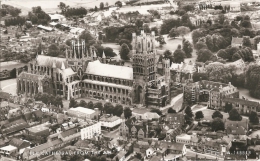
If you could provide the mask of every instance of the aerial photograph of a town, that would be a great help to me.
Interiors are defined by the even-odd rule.
[[[260,161],[260,0],[0,0],[0,161],[227,161]]]

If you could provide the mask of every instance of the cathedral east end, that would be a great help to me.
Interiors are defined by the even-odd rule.
[[[66,51],[66,58],[51,57],[44,55],[37,55],[36,59],[28,63],[28,70],[17,74],[17,94],[32,97],[39,92],[43,93],[47,93],[55,95],[59,95],[68,100],[72,98],[94,98],[106,100],[115,103],[128,104],[126,105],[137,104],[160,107],[165,106],[170,100],[169,88],[170,78],[170,59],[163,59],[160,63],[155,47],[155,33],[147,34],[141,31],[141,35],[132,34],[132,67],[121,66],[109,64],[104,53],[101,58],[97,56],[95,48],[91,46],[86,48],[84,41],[72,41],[72,46],[70,50]]]

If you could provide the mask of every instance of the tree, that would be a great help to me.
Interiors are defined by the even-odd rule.
[[[206,61],[210,60],[210,59],[213,55],[211,51],[207,49],[200,49],[198,52],[198,54],[197,61],[202,62],[206,62]]]
[[[85,40],[86,45],[88,46],[93,45],[93,41],[94,39],[91,34],[91,33],[87,31],[83,31],[79,37],[79,39],[81,39]]]
[[[255,124],[259,124],[259,119],[257,113],[255,111],[251,111],[250,115],[249,116],[250,123]]]
[[[202,49],[208,49],[208,48],[205,42],[200,41],[195,44],[195,49],[199,50],[198,51]]]
[[[108,1],[107,3],[106,1],[105,6],[108,7],[109,5]]]
[[[148,24],[144,24],[143,27],[144,32],[147,33],[151,33],[151,30]]]
[[[164,20],[162,25],[161,26],[160,34],[169,34],[169,32],[172,28],[179,27],[181,22],[180,21],[179,19],[168,19]]]
[[[102,1],[100,4],[100,10],[103,10],[104,8],[104,3]]]
[[[87,108],[92,109],[93,109],[94,105],[92,101],[89,101],[87,104]]]
[[[187,34],[191,31],[190,30],[189,28],[184,26],[179,26],[181,27],[177,27],[176,32],[180,34],[178,35],[181,35],[183,37],[185,37],[183,36]]]
[[[225,125],[221,118],[218,118],[218,117],[214,119],[211,124],[212,131],[216,131],[215,132],[220,130],[223,131],[225,130]]]
[[[229,59],[229,55],[228,57],[229,54],[223,49],[219,50],[217,53],[218,57],[220,57],[227,60]]]
[[[173,54],[174,58],[174,62],[176,63],[180,63],[184,61],[184,58],[186,58],[186,55],[184,51],[180,49],[176,49]]]
[[[224,108],[224,112],[229,113],[232,109],[233,108],[232,104],[228,103],[226,103]]]
[[[218,117],[219,118],[223,119],[223,116],[220,111],[215,111],[212,115],[213,120],[214,119]]]
[[[116,6],[121,7],[122,7],[122,2],[121,1],[117,1],[115,4]]]
[[[152,27],[150,30],[155,32],[156,37],[157,36],[159,31],[158,32],[158,28],[156,27]]]
[[[180,35],[175,28],[172,28],[169,33],[168,36],[169,37],[176,39],[174,38]]]
[[[245,46],[251,48],[251,42],[249,37],[243,37],[243,46]]]
[[[94,110],[96,108],[100,110],[102,113],[103,109],[103,104],[100,102],[96,102],[94,105]]]
[[[48,54],[47,55],[49,56],[56,57],[60,54],[60,50],[58,46],[55,44],[53,44],[49,46],[48,49]]]
[[[167,112],[170,113],[177,113],[176,110],[175,110],[171,108],[169,108]]]
[[[192,118],[194,116],[190,106],[187,106],[185,109],[185,113],[188,117]]]
[[[256,98],[260,98],[260,92],[259,94],[260,84],[260,65],[254,64],[249,64],[248,69],[247,67],[245,78],[246,82],[246,86],[249,90],[250,95]]]
[[[135,23],[135,25],[139,28],[143,27],[143,21],[139,19],[137,19]]]
[[[224,24],[224,23],[226,19],[225,15],[223,14],[219,14],[218,17],[218,23],[223,24]]]
[[[242,118],[236,109],[232,109],[229,113],[229,118],[227,119],[234,121],[241,121],[242,119]]]
[[[162,112],[158,109],[154,108],[149,112],[154,112],[161,116],[162,114]]]
[[[74,108],[78,106],[78,102],[73,98],[70,99],[69,108]]]
[[[204,37],[205,35],[205,31],[201,29],[197,29],[192,32],[192,36],[193,44],[196,44],[200,38]]]
[[[193,77],[193,82],[196,82],[202,80],[208,80],[208,74],[206,73],[201,73],[195,72],[194,74],[193,72],[192,79]]]
[[[193,51],[192,45],[188,40],[184,39],[183,38],[182,44],[183,48],[181,49],[184,51],[187,58],[191,58],[192,57],[192,53]]]
[[[204,115],[202,111],[197,111],[195,114],[195,119],[199,119],[204,118]]]
[[[127,106],[124,110],[124,116],[127,120],[128,119],[132,116],[132,112],[130,108],[128,107]]]
[[[113,112],[114,111],[113,115],[120,117],[122,115],[123,111],[123,106],[119,104],[117,104],[114,108]]]
[[[166,43],[163,36],[161,35],[160,35],[156,38],[156,42],[157,40],[160,44],[160,46],[161,48],[163,44],[167,44]]]
[[[129,55],[130,51],[129,46],[128,48],[127,43],[126,45],[125,43],[121,45],[121,48],[120,53],[119,53],[122,60],[129,60],[130,59]]]
[[[103,108],[106,114],[113,114],[114,106],[109,102],[107,102],[104,104],[104,108]]]
[[[21,9],[15,8],[9,10],[10,15],[14,16],[12,17],[16,17],[21,13]]]

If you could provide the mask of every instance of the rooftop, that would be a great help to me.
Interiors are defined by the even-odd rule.
[[[49,129],[48,124],[41,124],[39,125],[34,126],[32,127],[26,129],[31,132],[36,133],[47,130]]]
[[[108,77],[117,78],[122,79],[133,80],[133,68],[122,66],[112,65],[108,64],[104,64],[97,60],[98,61],[91,62],[90,61],[86,70],[86,73],[96,75]]]
[[[237,98],[225,98],[224,97],[223,102],[236,103],[243,105],[252,106],[256,107],[259,106],[260,106],[259,102],[251,101],[243,99]]]
[[[69,111],[81,112],[82,113],[87,114],[91,114],[95,113],[95,110],[90,109],[82,107],[77,107],[75,108],[70,108]]]
[[[109,122],[113,122],[120,119],[120,117],[116,116],[112,116],[108,117],[104,116],[105,117],[101,117],[100,120],[101,121]]]
[[[8,151],[12,151],[17,149],[17,147],[10,145],[0,148],[1,150]]]

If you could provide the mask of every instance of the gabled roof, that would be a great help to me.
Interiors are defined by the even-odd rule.
[[[133,80],[133,68],[122,66],[113,65],[100,63],[100,61],[96,60],[98,61],[90,62],[89,63],[85,73],[102,76],[116,78],[129,80]]]
[[[78,129],[77,131],[77,128],[73,128],[68,130],[67,130],[61,133],[61,136],[64,138],[77,133]]]
[[[249,106],[258,107],[260,106],[259,102],[251,101],[243,99],[237,98],[225,98],[224,97],[223,102],[235,103],[236,104],[237,103],[243,105]]]
[[[28,146],[26,147],[30,146],[30,143],[16,138],[12,138],[12,139],[9,143],[9,144],[14,146],[18,148],[19,150],[20,148],[21,147],[25,145]]]
[[[66,59],[64,58],[52,57],[43,55],[39,55],[36,57],[36,61],[38,65],[43,66],[52,67],[53,65],[53,63],[55,63],[57,68],[61,68],[62,62],[63,62],[66,67],[67,63],[66,65]]]
[[[31,73],[23,72],[17,77],[24,79],[29,79],[34,81],[41,80],[44,78],[44,75],[33,74]]]
[[[0,91],[0,99],[6,99],[6,100],[10,99],[10,94],[6,92]]]

